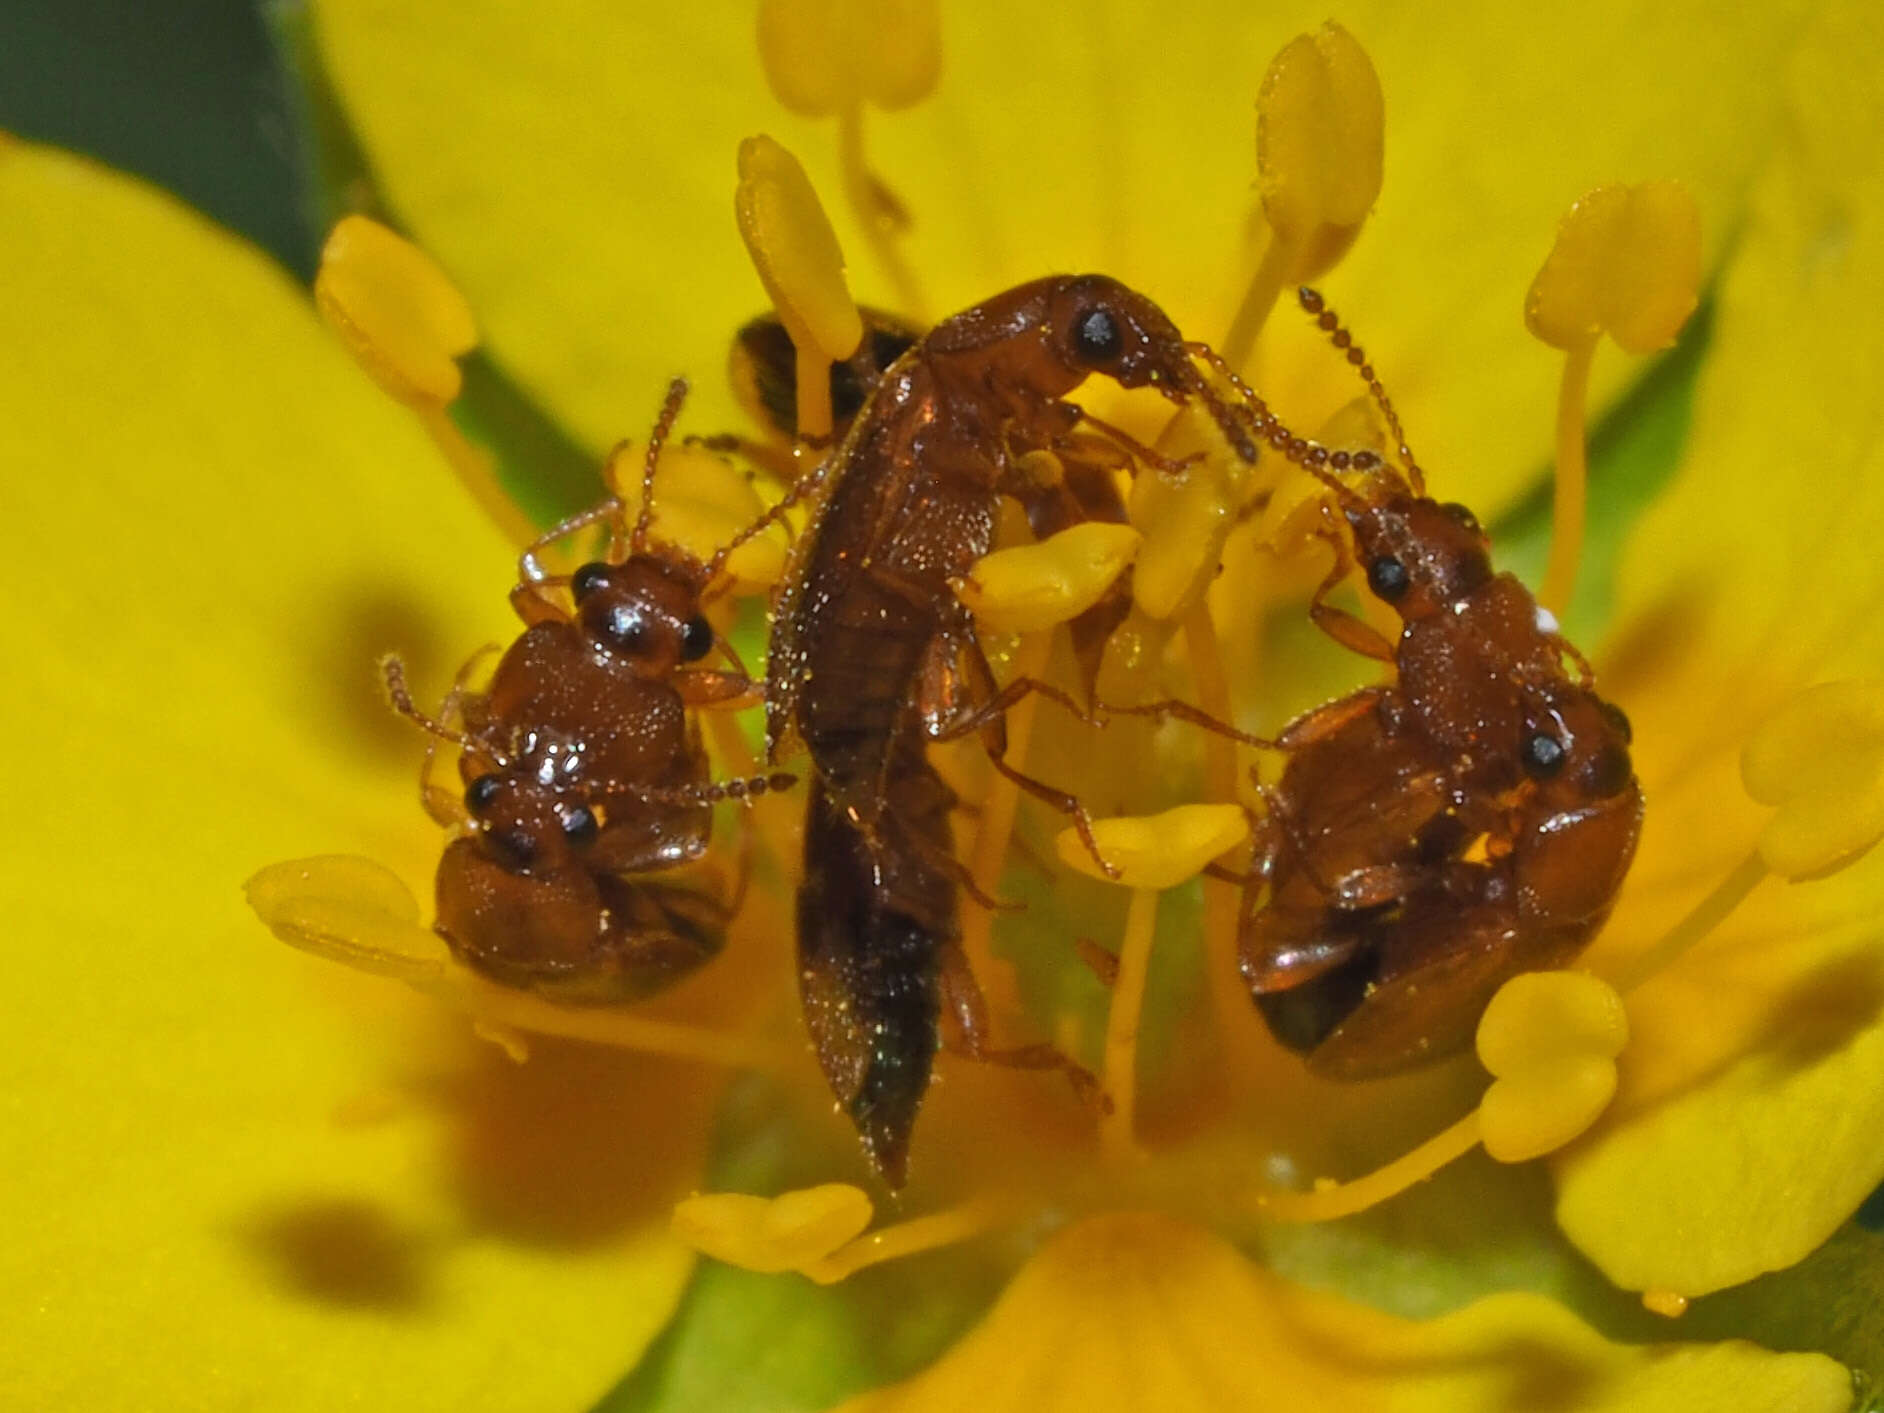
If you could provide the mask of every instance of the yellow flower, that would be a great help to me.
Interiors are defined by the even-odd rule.
[[[665,1214],[700,1178],[716,1074],[539,1042],[520,1068],[414,996],[286,952],[260,935],[235,885],[267,860],[344,847],[423,881],[438,847],[412,796],[412,735],[377,704],[371,663],[398,646],[435,686],[480,642],[506,638],[510,549],[449,485],[425,442],[320,332],[303,296],[249,251],[152,193],[66,157],[0,147],[9,481],[19,813],[10,898],[18,958],[8,1209],[26,1219],[4,1274],[24,1303],[7,1340],[8,1382],[37,1403],[576,1406],[594,1400],[669,1326],[623,1406],[818,1406],[929,1361],[1026,1251],[1036,1252],[977,1330],[881,1408],[958,1402],[1217,1407],[1271,1393],[1301,1406],[1517,1407],[1541,1385],[1586,1407],[1842,1407],[1845,1374],[1827,1361],[1729,1344],[1650,1354],[1606,1343],[1546,1300],[1509,1296],[1418,1324],[1291,1287],[1191,1221],[1119,1212],[857,1277],[842,1325],[800,1279],[702,1267],[671,1325],[691,1265]],[[1875,287],[1884,245],[1871,22],[1857,14],[1682,17],[1623,6],[1523,24],[1490,4],[1447,16],[1344,12],[1387,83],[1387,191],[1335,281],[1438,484],[1490,517],[1518,502],[1550,445],[1551,366],[1518,333],[1519,302],[1562,206],[1600,181],[1677,174],[1699,197],[1720,301],[1682,469],[1629,542],[1598,666],[1634,718],[1651,815],[1636,872],[1591,964],[1622,970],[1751,849],[1762,823],[1734,768],[1754,724],[1810,681],[1877,673]],[[822,191],[845,189],[826,128],[773,106],[748,29],[569,0],[562,14],[329,0],[316,13],[321,51],[395,213],[467,291],[496,360],[596,453],[644,419],[669,373],[697,375],[696,428],[735,422],[710,373],[758,300],[728,215],[737,140],[770,130],[805,159]],[[946,15],[944,80],[933,101],[868,125],[869,160],[915,213],[903,248],[932,316],[1049,269],[1102,268],[1154,293],[1188,331],[1215,336],[1248,275],[1249,106],[1265,60],[1296,28],[1254,14],[1009,5]],[[1698,1295],[1802,1259],[1880,1177],[1875,858],[1821,885],[1764,884],[1710,939],[1634,994],[1618,1106],[1589,1139],[1554,1162],[1564,1229],[1624,1288]],[[1244,1044],[1270,1108],[1216,1149],[1226,1164],[1284,1150],[1308,1171],[1358,1171],[1427,1129],[1475,1086],[1462,1071],[1339,1092]],[[854,1173],[820,1098],[792,1086],[766,1110],[746,1085],[718,1110],[744,1147],[712,1170],[713,1186],[765,1191]],[[955,1069],[937,1089],[919,1143],[957,1168],[910,1203],[974,1187],[992,1114],[1032,1116],[1046,1152],[1076,1152],[1081,1114],[1039,1085]],[[1407,1200],[1408,1221],[1470,1213],[1502,1238],[1536,1214],[1524,1171],[1473,1165]],[[1273,1231],[1279,1266],[1419,1316],[1504,1283],[1480,1273],[1425,1306],[1381,1275],[1335,1276],[1341,1246]],[[1264,395],[1307,426],[1351,392],[1306,340],[1261,368]],[[839,229],[866,302],[895,303],[895,283],[839,208]],[[1363,1223],[1354,1247],[1431,1253],[1440,1239]],[[736,945],[784,975],[783,941],[751,920]],[[1561,1253],[1509,1281],[1572,1293]],[[1634,369],[1599,360],[1595,399],[1612,404]],[[1187,1070],[1174,1059],[1162,1094],[1182,1121]],[[1283,713],[1323,686],[1305,674],[1270,704]]]

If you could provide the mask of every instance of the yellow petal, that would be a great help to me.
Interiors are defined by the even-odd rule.
[[[1119,874],[1107,879],[1073,828],[1063,830],[1056,838],[1056,849],[1061,861],[1085,874],[1131,888],[1159,890],[1172,887],[1196,875],[1206,864],[1243,841],[1249,830],[1248,816],[1240,806],[1231,804],[1180,805],[1156,815],[1110,818],[1093,821],[1092,830],[1100,852]]]
[[[452,270],[478,310],[495,355],[599,451],[620,433],[620,393],[685,370],[706,382],[758,302],[724,204],[724,165],[742,137],[767,130],[800,155],[820,192],[841,191],[830,124],[782,113],[766,85],[749,21],[714,8],[624,8],[610,0],[564,0],[526,9],[485,0],[324,0],[315,12],[320,46],[395,211]],[[1383,194],[1330,294],[1374,359],[1440,489],[1490,516],[1545,464],[1557,371],[1521,328],[1521,300],[1560,213],[1577,194],[1618,178],[1678,174],[1698,198],[1712,258],[1733,226],[1750,172],[1769,141],[1778,100],[1771,72],[1801,23],[1798,0],[1735,10],[1605,0],[1593,6],[1524,9],[1477,0],[1444,11],[1365,0],[1340,15],[1381,76],[1388,122]],[[915,214],[906,247],[934,312],[957,309],[1043,273],[1091,268],[1117,275],[1160,301],[1191,337],[1221,338],[1250,269],[1249,116],[1264,64],[1302,25],[1248,4],[1092,6],[1073,27],[1052,0],[965,0],[942,13],[946,69],[934,95],[903,114],[870,114],[867,158]],[[1354,392],[1347,369],[1304,330],[1264,367],[1265,390],[1294,423],[1313,425]],[[863,303],[893,304],[891,278],[861,254],[851,284]],[[1596,369],[1599,409],[1635,370],[1608,359]],[[868,249],[849,208],[832,211],[840,243],[855,254]],[[700,409],[708,425],[737,415],[730,395],[716,388]]]
[[[398,647],[431,693],[478,643],[514,631],[503,601],[513,554],[458,491],[411,418],[359,375],[288,277],[251,249],[146,188],[63,155],[12,143],[0,148],[0,246],[9,294],[0,304],[0,379],[10,470],[0,488],[0,550],[15,607],[5,631],[12,791],[31,808],[0,875],[13,1000],[3,1066],[11,1160],[0,1166],[0,1205],[23,1218],[0,1247],[0,1284],[15,1300],[1,1381],[18,1406],[327,1408],[360,1401],[399,1408],[578,1406],[596,1397],[667,1316],[691,1259],[663,1230],[666,1206],[697,1179],[699,1154],[663,1144],[656,1116],[698,1112],[697,1073],[548,1045],[518,1067],[404,990],[295,954],[269,936],[243,903],[241,880],[272,859],[342,847],[368,852],[423,889],[439,845],[413,789],[419,741],[380,701],[374,658]]]
[[[1143,537],[1130,525],[1090,522],[1072,526],[1040,542],[998,550],[977,561],[965,578],[952,582],[957,597],[990,628],[1002,632],[1031,632],[1057,626],[1094,606],[1131,562]]]
[[[1832,8],[1782,82],[1789,132],[1755,194],[1735,265],[1728,273],[1682,472],[1630,543],[1618,591],[1621,632],[1604,685],[1634,716],[1636,761],[1650,804],[1635,872],[1592,964],[1644,946],[1755,846],[1765,813],[1742,793],[1736,756],[1755,728],[1808,682],[1874,675],[1884,652],[1884,563],[1875,552],[1884,517],[1884,409],[1876,398],[1875,369],[1884,363],[1884,325],[1852,312],[1884,307],[1884,160],[1866,135],[1884,121],[1875,68],[1850,62],[1884,47],[1884,25],[1867,6]],[[1632,1039],[1615,1108],[1560,1164],[1560,1218],[1572,1238],[1619,1284],[1697,1294],[1799,1261],[1884,1177],[1884,976],[1875,923],[1884,902],[1884,863],[1875,852],[1831,880],[1804,886],[1764,885],[1712,938],[1631,997]]]
[[[1022,1270],[984,1321],[938,1363],[905,1383],[845,1403],[841,1413],[916,1413],[972,1407],[982,1413],[1104,1413],[1110,1410],[1375,1409],[1401,1413],[1513,1413],[1546,1399],[1564,1413],[1707,1413],[1726,1407],[1805,1413],[1840,1413],[1851,1405],[1850,1374],[1820,1354],[1773,1354],[1743,1343],[1642,1348],[1609,1343],[1551,1301],[1530,1294],[1494,1297],[1437,1320],[1413,1322],[1291,1286],[1203,1230],[1158,1215],[1120,1214],[1086,1220],[1057,1236]]]

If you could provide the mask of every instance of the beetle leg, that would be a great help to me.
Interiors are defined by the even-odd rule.
[[[949,740],[974,731],[980,734],[984,750],[995,769],[1026,791],[1069,817],[1084,846],[1109,877],[1117,877],[1117,869],[1101,855],[1092,831],[1091,817],[1078,797],[1025,774],[1006,762],[1005,709],[1031,690],[1060,703],[1083,720],[1097,722],[1061,690],[1037,679],[1021,678],[996,691],[992,671],[971,634],[940,636],[932,646],[932,663],[940,655],[954,666],[945,676],[952,682],[958,674],[967,678],[971,698],[979,699],[976,706],[951,717],[940,714],[933,705],[919,704],[928,734],[935,740]],[[919,682],[944,675],[926,670],[919,677]]]
[[[958,943],[947,943],[939,949],[939,980],[945,1014],[951,1023],[945,1028],[944,1045],[951,1051],[975,1062],[1029,1070],[1057,1070],[1065,1075],[1082,1102],[1106,1113],[1111,1107],[1095,1075],[1048,1042],[997,1048],[990,1046],[986,1001]]]
[[[1176,475],[1201,459],[1203,453],[1194,453],[1181,458],[1168,457],[1119,428],[1079,408],[1080,424],[1089,427],[1116,445],[1135,461],[1169,475]]]
[[[1095,703],[1097,709],[1103,716],[1122,715],[1151,716],[1161,721],[1168,715],[1245,745],[1270,750],[1286,749],[1281,742],[1242,731],[1195,706],[1180,699],[1160,699],[1155,701],[1129,706]]]
[[[1327,603],[1325,598],[1350,575],[1354,566],[1345,531],[1332,520],[1333,510],[1323,502],[1323,518],[1313,533],[1328,543],[1334,555],[1334,563],[1310,600],[1309,615],[1316,625],[1342,645],[1363,656],[1390,663],[1396,660],[1395,646],[1371,626],[1351,613]]]
[[[738,710],[758,705],[763,699],[764,683],[752,680],[742,673],[705,669],[678,669],[669,681],[686,706]]]
[[[1276,744],[1283,750],[1297,750],[1335,734],[1357,718],[1375,709],[1392,688],[1378,686],[1365,688],[1310,710],[1287,724],[1279,735]]]
[[[1431,876],[1431,866],[1417,863],[1390,863],[1355,869],[1335,880],[1330,890],[1330,906],[1339,910],[1359,911],[1398,901],[1414,890],[1423,879]]]

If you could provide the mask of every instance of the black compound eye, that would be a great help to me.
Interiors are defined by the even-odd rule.
[[[538,853],[538,843],[534,835],[525,829],[513,828],[485,831],[484,840],[488,851],[493,859],[506,868],[515,871],[526,871],[536,860]]]
[[[470,783],[465,792],[465,803],[468,810],[475,815],[487,810],[495,799],[501,784],[501,778],[495,773],[479,776]]]
[[[691,662],[702,658],[712,649],[714,642],[713,628],[704,616],[695,615],[683,626],[680,656],[682,661]]]
[[[1461,527],[1474,534],[1483,533],[1480,523],[1474,512],[1462,504],[1454,502],[1442,504],[1441,509]]]
[[[1117,321],[1110,311],[1102,307],[1095,307],[1076,316],[1073,329],[1075,347],[1082,360],[1094,363],[1104,363],[1116,358],[1122,350],[1124,337]]]
[[[1602,709],[1605,717],[1611,726],[1621,737],[1625,744],[1631,744],[1633,739],[1632,726],[1629,719],[1622,709],[1611,703],[1603,702]]]
[[[1537,732],[1527,737],[1522,747],[1522,764],[1527,773],[1537,779],[1547,779],[1557,774],[1565,764],[1566,752],[1564,746],[1556,737],[1544,732]]]
[[[573,846],[581,847],[593,841],[599,832],[598,819],[588,807],[579,805],[569,809],[563,814],[562,823],[565,837]]]
[[[1392,602],[1404,595],[1410,585],[1410,576],[1404,564],[1396,556],[1384,555],[1369,561],[1367,568],[1367,577],[1370,589],[1381,599]]]
[[[606,584],[610,577],[610,565],[598,562],[591,562],[579,567],[571,577],[570,586],[573,597],[579,602]]]
[[[619,603],[611,606],[596,626],[595,632],[608,646],[624,653],[637,653],[644,648],[647,635],[647,625],[639,608],[631,604]]]

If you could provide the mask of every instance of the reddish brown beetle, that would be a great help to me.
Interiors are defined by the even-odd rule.
[[[1352,1079],[1387,1073],[1464,1048],[1490,995],[1512,974],[1567,964],[1605,922],[1633,857],[1644,805],[1630,762],[1628,720],[1594,692],[1589,667],[1515,575],[1493,572],[1487,535],[1465,507],[1432,501],[1372,368],[1319,296],[1304,289],[1302,303],[1361,373],[1392,429],[1405,470],[1396,472],[1371,452],[1341,453],[1271,430],[1269,440],[1321,481],[1331,495],[1321,532],[1336,560],[1311,602],[1311,616],[1343,645],[1395,666],[1395,683],[1366,689],[1297,718],[1273,744],[1290,753],[1260,832],[1255,873],[1246,891],[1239,940],[1241,970],[1271,1030],[1323,1074]],[[1357,559],[1369,591],[1401,617],[1395,642],[1325,601]]]
[[[607,1002],[634,998],[660,988],[717,953],[739,891],[718,870],[704,864],[715,801],[747,798],[792,783],[783,773],[713,782],[691,709],[756,703],[758,691],[700,611],[704,592],[733,548],[765,523],[750,529],[705,563],[650,538],[653,481],[663,443],[679,412],[686,384],[673,383],[644,459],[640,509],[631,526],[619,493],[557,527],[524,552],[513,604],[529,626],[504,652],[483,691],[466,688],[470,663],[435,719],[414,707],[397,658],[384,664],[392,704],[436,737],[458,746],[463,798],[432,782],[429,750],[422,796],[433,817],[458,832],[441,859],[436,882],[437,929],[462,961],[495,980],[567,1001]],[[546,546],[594,523],[610,527],[609,552],[564,578],[545,574],[538,561]],[[717,649],[730,655],[727,671],[699,665]]]

